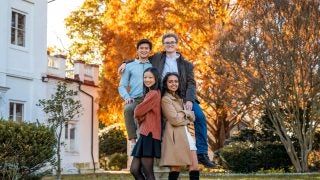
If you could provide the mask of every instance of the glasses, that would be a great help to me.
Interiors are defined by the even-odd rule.
[[[169,42],[165,42],[162,44],[167,45],[171,45],[176,44],[176,41],[171,41]]]

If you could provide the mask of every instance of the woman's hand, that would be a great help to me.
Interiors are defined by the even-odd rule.
[[[126,67],[126,63],[122,63],[120,67],[119,66],[118,71],[119,75],[121,73],[123,73],[123,71],[124,71]]]
[[[192,111],[190,110],[192,110],[193,102],[189,101],[187,101],[185,105],[186,110]]]

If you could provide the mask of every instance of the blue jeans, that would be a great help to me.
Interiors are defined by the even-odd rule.
[[[194,102],[193,105],[193,109],[195,116],[195,120],[194,124],[195,128],[195,134],[196,140],[197,154],[208,154],[208,142],[207,131],[207,127],[206,118],[200,106],[197,102]]]

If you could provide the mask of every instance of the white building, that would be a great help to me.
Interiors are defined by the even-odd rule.
[[[39,116],[40,110],[35,110],[34,105],[38,99],[45,97],[46,84],[41,82],[41,74],[45,74],[47,70],[46,38],[46,22],[47,2],[42,0],[2,0],[0,3],[0,50],[1,57],[0,62],[0,111],[0,115],[1,117],[14,119],[19,121],[23,120],[30,121],[36,120]]]
[[[98,119],[96,114],[98,106],[96,99],[98,95],[98,65],[88,65],[81,61],[75,61],[74,71],[72,76],[66,76],[65,63],[65,58],[60,56],[52,57],[47,57],[47,42],[47,0],[1,0],[0,5],[0,52],[1,56],[0,61],[0,118],[9,119],[16,121],[24,121],[31,122],[38,121],[43,123],[46,122],[45,116],[39,107],[36,106],[39,99],[48,99],[55,90],[56,83],[61,80],[67,81],[71,87],[79,90],[79,100],[81,100],[83,111],[80,117],[69,123],[65,127],[63,138],[66,144],[62,151],[62,165],[64,173],[77,173],[81,169],[89,169],[98,168]]]
[[[78,97],[82,105],[82,112],[79,118],[66,124],[63,134],[65,145],[61,151],[64,152],[62,157],[64,173],[77,173],[79,169],[86,170],[93,170],[93,163],[95,163],[95,168],[98,168],[98,119],[97,115],[98,105],[96,101],[98,94],[98,75],[99,69],[98,65],[86,64],[81,60],[74,61],[74,69],[66,71],[65,67],[66,67],[65,57],[60,55],[48,57],[48,64],[49,64],[46,76],[43,76],[43,80],[47,85],[47,97],[54,93],[56,86],[59,81],[64,81],[69,83],[69,87],[79,91],[79,95]]]

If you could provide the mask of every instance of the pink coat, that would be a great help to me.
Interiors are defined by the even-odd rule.
[[[152,134],[152,138],[159,140],[161,140],[161,110],[160,103],[161,95],[160,90],[151,90],[151,91],[147,93],[144,99],[141,103],[137,105],[134,111],[134,115],[138,122],[140,126],[139,128],[140,132],[140,134],[142,134],[146,136],[151,132]]]

